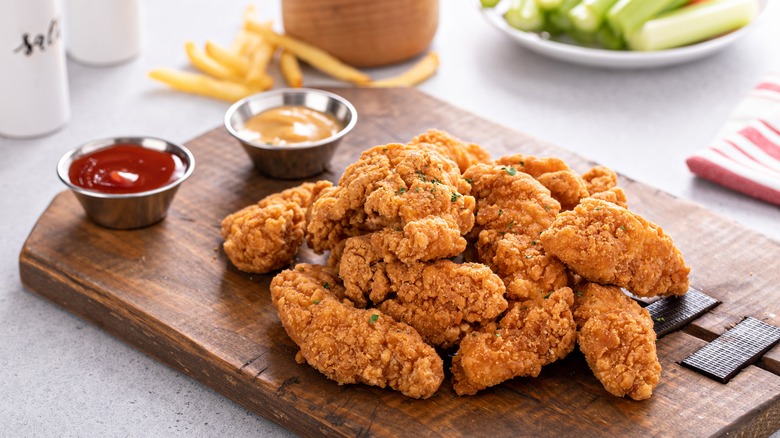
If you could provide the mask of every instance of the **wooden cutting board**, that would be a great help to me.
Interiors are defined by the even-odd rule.
[[[776,347],[755,366],[749,366],[728,384],[717,383],[677,364],[683,359],[747,315],[780,326],[780,245],[702,208],[626,178],[621,179],[632,209],[662,226],[678,244],[692,268],[692,285],[724,303],[685,329],[658,341],[658,355],[665,371],[652,399],[640,402],[610,396],[593,376],[579,353],[544,368],[539,378],[518,378],[470,397],[456,397],[448,379],[434,397],[419,402],[391,390],[358,385],[339,386],[308,366],[295,363],[296,345],[287,337],[270,302],[269,285],[273,275],[249,275],[232,268],[221,249],[220,222],[224,216],[269,194],[301,182],[270,180],[257,174],[238,144],[220,127],[187,143],[198,161],[194,176],[181,187],[166,220],[154,226],[136,231],[111,231],[90,223],[70,191],[58,195],[36,224],[20,255],[20,273],[24,285],[157,359],[211,387],[249,409],[301,435],[460,436],[576,435],[581,436],[708,436],[739,432],[760,436],[780,429],[780,347]],[[481,118],[412,89],[375,90],[345,89],[335,90],[354,103],[361,117],[356,128],[342,143],[329,171],[315,178],[336,181],[344,168],[370,146],[409,139],[433,126],[484,146],[496,157],[514,152],[564,158],[577,171],[585,171],[593,164],[559,148]],[[322,259],[304,248],[298,259],[318,263]]]

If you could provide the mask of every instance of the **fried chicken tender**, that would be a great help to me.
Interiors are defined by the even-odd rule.
[[[483,230],[480,234],[476,245],[479,256],[479,260],[487,265],[502,278],[506,287],[506,297],[513,301],[542,300],[544,296],[567,285],[568,278],[565,266],[556,258],[546,254],[539,239],[533,239],[525,235],[499,232],[494,230]]]
[[[484,164],[478,164],[469,168],[463,176],[472,182],[472,195],[477,199],[476,220],[471,236],[475,237],[484,229],[523,234],[532,238],[538,238],[539,234],[551,225],[560,209],[560,204],[550,196],[550,191],[531,176],[510,167]]]
[[[559,202],[562,210],[569,210],[575,207],[581,200],[589,195],[585,181],[575,172],[568,167],[562,159],[552,157],[542,158],[520,154],[516,154],[502,157],[496,160],[497,165],[510,166],[533,177],[550,190],[551,196]]]
[[[459,350],[453,358],[452,368],[455,392],[459,395],[469,395],[514,377],[527,376],[534,377],[538,376],[543,366],[565,357],[573,350],[576,338],[576,326],[570,309],[574,300],[572,290],[566,286],[551,294],[548,299],[537,302],[516,303],[500,322],[499,326],[489,325],[481,331],[465,337],[460,344]]]
[[[619,206],[627,209],[628,207],[626,195],[622,189],[618,187],[614,187],[604,191],[595,193],[590,196],[591,198],[598,199],[613,203]]]
[[[248,206],[227,216],[221,223],[221,233],[225,241],[223,247],[228,258],[239,270],[254,273],[266,273],[283,267],[291,263],[303,240],[305,225],[305,212],[313,200],[325,189],[331,186],[330,181],[319,181],[315,183],[306,183],[266,197],[256,204]]]
[[[475,202],[470,193],[470,186],[461,176],[457,164],[424,144],[407,145],[389,144],[372,148],[364,152],[359,160],[348,167],[336,187],[323,193],[312,205],[308,214],[307,241],[316,253],[335,248],[338,243],[346,238],[382,230],[382,247],[406,263],[452,257],[462,252],[467,245],[463,236],[473,228]]]
[[[635,400],[643,400],[649,398],[660,380],[661,366],[656,355],[656,336],[650,314],[622,292],[618,287],[588,283],[577,288],[578,292],[575,302],[574,318],[579,329],[578,340],[580,348],[589,366],[607,391],[618,397],[628,396]]]
[[[426,144],[430,147],[433,147],[443,155],[453,160],[458,166],[461,173],[465,172],[471,166],[478,163],[491,163],[490,154],[480,146],[476,144],[472,143],[467,144],[459,139],[444,131],[431,129],[415,137],[409,144]]]
[[[427,343],[448,349],[458,343],[462,337],[473,330],[473,326],[490,322],[507,309],[507,302],[504,298],[505,287],[500,278],[485,265],[473,263],[457,264],[449,260],[441,260],[430,262],[418,262],[408,265],[397,260],[390,254],[381,254],[374,242],[374,234],[347,239],[339,267],[339,274],[345,284],[345,296],[361,307],[366,306],[369,300],[384,313],[415,328]]]
[[[587,197],[574,210],[561,213],[549,229],[541,233],[541,241],[546,251],[559,259],[583,278],[592,282],[615,285],[626,288],[636,295],[646,297],[660,295],[683,295],[689,288],[688,276],[690,269],[669,236],[665,234],[661,228],[638,215],[612,203]]]
[[[581,176],[585,183],[588,191],[591,197],[614,203],[624,208],[628,208],[626,196],[622,189],[617,186],[618,178],[616,173],[612,170],[604,166],[595,166]]]
[[[287,334],[301,349],[297,360],[302,359],[329,378],[341,384],[360,383],[382,387],[388,386],[414,398],[428,398],[438,390],[444,378],[443,363],[433,347],[427,345],[416,331],[407,324],[397,322],[377,309],[364,310],[355,308],[348,300],[342,299],[343,289],[335,273],[324,266],[300,264],[293,269],[283,271],[274,278],[271,284],[272,299]]]
[[[617,186],[618,178],[616,173],[607,167],[603,166],[595,166],[581,176],[585,183],[588,192],[591,196],[597,193],[605,192]]]

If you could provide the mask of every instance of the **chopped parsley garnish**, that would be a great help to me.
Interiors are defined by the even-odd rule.
[[[379,316],[378,314],[373,314],[370,318],[369,323],[372,324],[376,322],[378,320]]]
[[[499,218],[503,213],[503,211],[501,208],[498,213]]]
[[[621,230],[626,231],[626,229],[625,225],[621,225],[620,228]]]
[[[428,181],[426,176],[423,172],[418,170],[419,171],[416,171],[417,174],[419,179],[424,182],[426,182]]]
[[[537,245],[537,242],[536,241],[532,241],[532,245],[535,245],[533,246]]]
[[[415,193],[419,193],[420,188],[418,187],[415,188]]]
[[[577,297],[582,297],[582,291],[580,290],[576,290],[576,292],[575,292]]]
[[[549,211],[549,207],[548,205],[544,205],[545,210],[548,211]]]
[[[501,333],[499,332],[497,332],[496,331],[495,336],[500,337],[501,337]]]
[[[325,282],[323,286],[326,289],[330,289],[330,287],[329,282]]]
[[[516,175],[517,171],[515,168],[511,167],[502,167],[501,169],[505,171],[511,176],[512,176]]]
[[[457,192],[453,192],[452,196],[451,197],[451,202],[456,202],[457,199],[462,195]]]
[[[315,300],[314,299],[313,304],[318,305],[320,302],[320,300]]]
[[[532,257],[532,255],[525,255],[526,260],[527,259],[531,259]]]
[[[520,165],[522,166],[526,166],[525,165],[524,161],[520,161]]]
[[[661,317],[657,318],[652,318],[657,322],[664,322],[665,320],[665,318]]]
[[[600,208],[599,207],[595,207],[594,210],[595,211],[599,211]]]
[[[467,183],[472,184],[473,182],[473,180],[469,178],[465,178],[465,180]]]
[[[402,188],[404,187],[400,188],[396,191],[396,195],[400,195],[406,192],[406,188]]]
[[[507,225],[508,229],[512,230],[511,229],[513,228],[515,221],[513,220],[515,219],[511,220],[509,224]]]
[[[544,297],[546,299],[547,299],[552,295],[554,291],[551,291],[547,293]]]

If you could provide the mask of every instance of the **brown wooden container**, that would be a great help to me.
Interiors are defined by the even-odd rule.
[[[345,62],[358,67],[372,67],[396,63],[422,53],[429,45],[435,34],[438,24],[439,5],[437,0],[282,0],[283,21],[286,33],[323,49]]]

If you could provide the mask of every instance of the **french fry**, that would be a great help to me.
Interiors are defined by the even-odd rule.
[[[283,50],[280,55],[279,64],[282,74],[289,87],[296,88],[302,87],[303,83],[303,75],[298,61],[295,55],[286,50]]]
[[[240,81],[242,78],[230,69],[225,67],[209,57],[206,53],[197,48],[193,42],[188,41],[185,45],[186,52],[189,59],[193,66],[205,73],[216,78],[225,80]]]
[[[236,54],[245,55],[246,49],[247,44],[249,43],[251,38],[254,34],[242,29],[236,36],[230,46],[230,51]]]
[[[430,52],[424,57],[405,72],[395,77],[370,82],[364,85],[372,87],[409,87],[421,83],[433,75],[439,67],[439,60],[438,55],[434,52]]]
[[[241,77],[245,77],[249,69],[249,61],[244,57],[230,50],[210,41],[207,41],[205,46],[206,54],[221,65],[230,69],[237,75]]]
[[[326,52],[309,44],[285,35],[281,35],[266,27],[261,23],[253,19],[245,20],[245,28],[260,35],[271,43],[281,47],[293,53],[300,59],[321,71],[337,79],[358,84],[366,84],[372,80],[369,76],[354,68],[345,64]]]
[[[257,10],[256,6],[254,4],[250,4],[244,9],[243,16],[244,21],[251,20],[256,20],[258,19]]]
[[[245,82],[252,86],[258,87],[262,87],[263,84],[270,82],[269,89],[273,84],[273,80],[267,72],[267,68],[271,60],[276,49],[273,45],[265,41],[262,41],[252,55],[247,73],[245,77]]]
[[[234,102],[255,92],[256,91],[244,84],[236,82],[216,79],[201,74],[185,72],[167,68],[162,68],[153,70],[148,73],[149,77],[164,83],[177,90],[186,92],[220,99],[231,102]]]

